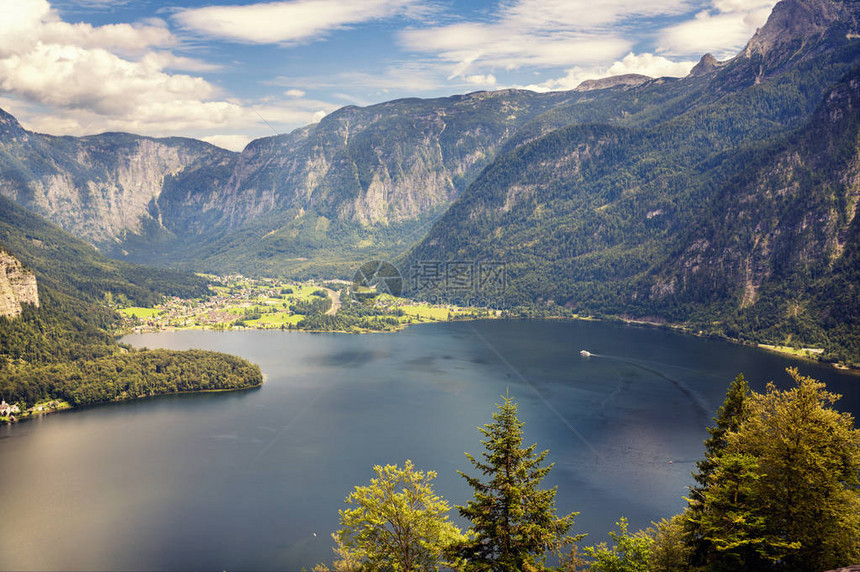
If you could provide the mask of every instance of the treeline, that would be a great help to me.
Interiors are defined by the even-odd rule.
[[[292,311],[301,314],[307,314],[296,326],[300,330],[326,331],[340,331],[347,332],[357,330],[365,330],[384,331],[396,329],[401,323],[396,316],[403,316],[403,309],[385,310],[365,305],[350,299],[345,290],[341,292],[342,305],[335,315],[325,314],[331,307],[331,298],[311,300],[301,305],[289,306]],[[308,312],[300,312],[301,308]]]
[[[71,361],[62,361],[48,365],[35,366],[31,365],[7,368],[0,379],[0,397],[11,403],[18,403],[25,408],[47,399],[62,399],[74,406],[184,392],[244,389],[261,386],[262,375],[259,367],[235,356],[204,350],[177,351],[157,349],[140,351],[128,350],[124,353],[96,358]]]
[[[522,446],[522,422],[518,420],[516,404],[506,395],[490,423],[481,428],[484,450],[480,457],[467,455],[477,474],[461,473],[475,494],[465,505],[454,507],[470,526],[463,532],[449,520],[450,505],[431,489],[436,473],[417,471],[410,460],[402,468],[395,465],[373,467],[376,475],[369,485],[359,486],[346,498],[346,508],[340,511],[340,529],[332,535],[336,545],[333,569],[341,572],[367,570],[437,570],[441,567],[466,571],[532,571],[543,570],[608,572],[689,571],[715,572],[745,570],[784,572],[822,571],[860,563],[860,433],[850,415],[832,408],[839,396],[827,391],[823,383],[788,369],[796,386],[780,391],[771,383],[764,394],[752,392],[741,374],[731,384],[706,441],[704,458],[698,462],[686,510],[670,519],[664,519],[645,530],[631,532],[626,518],[620,517],[609,541],[579,548],[586,534],[572,534],[576,513],[558,517],[554,504],[556,489],[543,489],[540,484],[553,467],[544,463],[549,452]],[[546,565],[550,553],[556,557],[556,566]],[[330,571],[327,565],[317,565],[315,572]]]
[[[83,301],[102,303],[107,292],[114,298],[124,299],[132,305],[151,306],[159,302],[165,295],[188,298],[199,297],[209,293],[207,280],[191,273],[145,267],[105,258],[93,247],[0,195],[0,245],[35,273],[40,285]]]

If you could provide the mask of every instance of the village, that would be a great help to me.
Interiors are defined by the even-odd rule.
[[[353,301],[352,283],[344,280],[334,280],[298,282],[271,278],[251,278],[239,275],[220,276],[206,275],[212,282],[210,288],[213,293],[209,297],[190,299],[171,297],[152,308],[134,307],[117,308],[124,318],[119,333],[142,333],[181,329],[201,329],[224,330],[258,329],[347,331],[396,330],[411,324],[452,320],[497,317],[497,312],[481,308],[462,307],[450,304],[430,304],[384,294],[373,297],[372,303]],[[352,315],[360,315],[373,317],[373,327],[364,327],[360,324],[344,328],[344,320],[306,321],[309,315],[341,316]]]

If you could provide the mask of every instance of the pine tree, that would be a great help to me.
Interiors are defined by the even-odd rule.
[[[712,548],[702,532],[700,525],[704,503],[704,493],[710,484],[720,456],[727,446],[726,435],[731,431],[737,431],[748,410],[749,385],[741,372],[730,384],[724,401],[714,418],[715,425],[707,428],[710,437],[704,441],[705,457],[696,464],[698,470],[692,474],[696,483],[690,490],[689,506],[686,512],[687,527],[686,542],[690,550],[691,564],[704,565],[706,555]]]
[[[694,497],[707,487],[709,479],[715,468],[715,459],[722,453],[726,446],[726,434],[730,431],[736,431],[747,413],[747,399],[750,393],[749,385],[741,372],[731,383],[728,389],[725,400],[718,410],[715,419],[716,426],[707,428],[710,437],[704,441],[705,451],[705,458],[697,462],[698,471],[692,474],[698,485],[692,488],[690,494]]]
[[[479,429],[486,438],[482,443],[486,450],[481,461],[467,453],[468,459],[488,481],[459,472],[474,490],[474,499],[469,501],[466,506],[458,506],[459,513],[471,522],[472,539],[458,548],[458,555],[465,559],[467,570],[521,571],[540,566],[543,562],[547,551],[559,545],[573,524],[575,513],[559,518],[554,507],[556,489],[541,489],[540,485],[554,465],[541,466],[549,451],[536,453],[536,444],[522,448],[522,423],[517,419],[517,406],[509,397],[503,396],[504,402],[492,416],[494,421]]]
[[[831,408],[840,396],[826,391],[825,384],[788,369],[797,386],[789,390],[779,390],[771,383],[764,395],[753,393],[748,397],[742,422],[736,430],[726,432],[721,454],[716,456],[697,518],[691,519],[708,543],[707,570],[736,570],[741,569],[799,571],[835,568],[860,559],[860,430],[855,429],[852,416]]]

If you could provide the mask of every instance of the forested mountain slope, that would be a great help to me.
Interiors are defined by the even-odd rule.
[[[507,263],[509,281],[504,304],[554,303],[584,312],[688,323],[697,329],[756,339],[824,346],[832,353],[860,361],[856,344],[858,307],[850,298],[856,286],[855,226],[857,129],[855,125],[860,43],[857,39],[857,5],[823,0],[786,0],[778,4],[768,22],[735,59],[718,65],[705,59],[696,74],[674,83],[693,82],[700,89],[680,92],[670,103],[644,110],[620,122],[567,125],[550,131],[502,155],[480,175],[401,263],[408,268],[423,260],[492,260]],[[653,85],[634,87],[646,95]]]

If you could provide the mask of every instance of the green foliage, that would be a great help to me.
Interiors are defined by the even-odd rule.
[[[30,365],[7,368],[0,380],[0,396],[8,402],[21,401],[29,406],[47,399],[63,399],[75,406],[185,392],[245,389],[259,386],[263,381],[259,367],[237,357],[215,352],[200,350],[177,351],[158,349],[156,350],[132,351],[90,359],[80,359],[72,361],[58,361],[49,365],[36,366]]]
[[[764,395],[752,393],[744,407],[749,411],[738,427],[724,433],[725,446],[713,457],[707,486],[702,492],[701,508],[688,516],[712,548],[707,552],[707,568],[711,570],[755,569],[760,570],[824,570],[860,560],[860,431],[854,428],[854,418],[831,408],[840,396],[826,391],[824,384],[788,369],[796,384],[794,388],[782,392],[771,383]]]
[[[717,458],[713,472],[710,477],[711,485],[703,493],[703,506],[700,517],[693,517],[693,521],[703,534],[710,547],[706,563],[709,570],[768,569],[782,557],[786,551],[799,548],[799,543],[785,541],[768,530],[769,506],[758,506],[755,485],[762,477],[761,468],[755,457],[748,454],[726,453]]]
[[[323,314],[331,308],[332,301],[323,290],[322,292],[327,295],[322,297],[314,296],[314,298],[300,300],[294,304],[290,305],[290,310],[294,313],[306,315]]]
[[[462,542],[465,538],[459,529],[448,520],[449,504],[433,492],[431,481],[437,476],[435,472],[416,471],[412,462],[407,460],[402,469],[396,465],[374,466],[375,476],[367,486],[359,486],[344,500],[351,507],[339,511],[341,528],[332,535],[337,545],[336,552],[340,558],[334,565],[336,570],[351,569],[369,571],[437,571],[440,565],[445,565],[443,554],[446,548],[453,543]]]
[[[693,562],[699,565],[704,564],[705,556],[712,548],[699,523],[704,509],[704,492],[712,484],[719,459],[728,445],[727,436],[729,432],[736,432],[748,414],[749,384],[741,373],[730,384],[725,400],[718,410],[714,420],[716,424],[707,429],[710,437],[704,441],[705,449],[704,459],[697,462],[697,470],[692,474],[697,484],[691,487],[688,501],[687,522],[688,520],[687,543],[692,549],[691,557]]]
[[[687,526],[688,520],[686,514],[674,515],[671,519],[660,519],[649,532],[654,540],[651,546],[651,552],[648,560],[650,572],[684,572],[688,570],[691,556],[691,551],[686,542],[687,536]]]
[[[0,245],[32,270],[37,278],[40,307],[25,305],[21,315],[14,319],[0,318],[0,396],[10,402],[20,402],[29,406],[46,399],[63,399],[75,405],[190,391],[236,389],[259,386],[262,380],[259,367],[233,356],[195,350],[184,352],[163,350],[137,351],[118,346],[108,330],[118,323],[118,314],[105,302],[118,298],[138,304],[151,304],[167,295],[195,296],[208,292],[207,281],[194,275],[165,270],[149,269],[107,259],[85,244],[0,196]]]
[[[517,419],[517,406],[509,397],[503,396],[504,403],[497,406],[499,411],[493,414],[493,422],[479,429],[486,439],[481,441],[485,448],[481,461],[467,453],[467,457],[487,480],[461,473],[474,491],[474,498],[465,505],[457,507],[461,515],[470,521],[473,538],[461,545],[455,552],[467,562],[465,570],[499,570],[516,571],[541,566],[546,552],[555,548],[566,540],[565,536],[573,525],[575,513],[559,518],[554,507],[556,489],[541,489],[540,485],[553,466],[541,466],[549,451],[536,453],[536,445],[522,448],[522,423]]]
[[[164,269],[150,268],[129,264],[104,257],[91,246],[61,230],[45,220],[0,196],[0,246],[18,259],[27,267],[35,272],[40,286],[77,299],[102,304],[106,292],[116,297],[124,297],[131,305],[150,306],[157,302],[165,295],[193,298],[208,293],[207,280],[193,274]]]
[[[404,315],[401,309],[390,310],[368,306],[347,299],[342,295],[343,304],[335,315],[324,314],[316,312],[305,316],[297,325],[299,329],[315,331],[357,331],[362,330],[385,331],[394,330],[400,326],[400,322],[396,317]],[[327,298],[328,306],[332,305],[331,300]],[[318,308],[326,308],[326,305],[319,305]]]
[[[425,237],[401,261],[405,269],[420,260],[486,260],[506,262],[508,285],[500,297],[486,294],[496,306],[542,306],[550,301],[580,314],[658,319],[687,325],[693,331],[752,342],[824,348],[829,359],[860,363],[860,297],[856,293],[860,223],[853,218],[850,177],[855,165],[860,113],[854,84],[859,76],[856,48],[832,36],[827,47],[811,43],[795,46],[797,53],[779,52],[787,61],[767,60],[774,69],[753,69],[753,62],[741,57],[708,78],[644,85],[629,91],[654,105],[631,104],[623,120],[565,124],[560,112],[518,146],[508,148],[469,186]],[[759,76],[757,85],[746,80]]]
[[[608,532],[614,544],[610,547],[604,542],[597,545],[583,548],[585,555],[593,559],[590,569],[595,572],[647,572],[651,570],[649,563],[651,559],[654,540],[647,532],[639,531],[635,533],[628,533],[628,521],[624,516],[616,523],[618,530]]]

